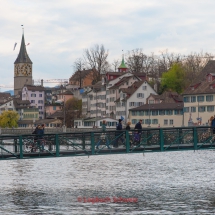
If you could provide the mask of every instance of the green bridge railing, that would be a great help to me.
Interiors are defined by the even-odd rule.
[[[42,137],[35,135],[0,135],[0,159],[24,159],[33,158],[54,157],[77,156],[87,156],[96,155],[130,153],[157,152],[191,150],[215,149],[215,136],[213,135],[212,128],[203,126],[205,127],[191,127],[169,128],[144,128],[139,134],[137,130],[126,131],[124,130],[120,131],[94,132],[46,134]]]

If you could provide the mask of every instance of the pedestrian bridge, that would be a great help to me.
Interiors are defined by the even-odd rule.
[[[173,151],[192,150],[194,151],[199,150],[215,150],[215,140],[213,136],[211,127],[203,127],[190,127],[168,128],[144,128],[140,135],[141,137],[139,141],[134,141],[134,135],[137,131],[133,130],[129,131],[108,131],[104,133],[98,131],[94,132],[64,133],[50,134],[46,134],[42,137],[38,137],[34,135],[0,135],[0,160],[19,159],[42,158],[52,157],[85,156],[101,155],[124,154],[138,153],[161,152]],[[95,147],[100,140],[99,148]],[[118,147],[114,147],[117,141]]]

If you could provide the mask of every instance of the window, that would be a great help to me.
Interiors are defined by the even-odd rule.
[[[185,103],[190,102],[190,97],[184,97],[184,101]]]
[[[181,110],[175,110],[175,115],[179,115],[183,113],[182,112]]]
[[[53,106],[53,110],[56,110],[56,106]]]
[[[209,102],[213,101],[213,95],[207,95],[206,97],[206,101]]]
[[[191,113],[196,112],[196,107],[191,107],[191,112],[193,112]]]
[[[147,86],[142,86],[142,90],[147,90]]]
[[[42,94],[39,94],[39,97],[42,97]]]
[[[42,109],[42,106],[38,106],[38,109]]]
[[[207,106],[207,111],[209,112],[213,112],[214,110],[214,106]]]
[[[158,111],[156,110],[152,110],[152,114],[153,116],[158,115]]]
[[[172,110],[166,110],[166,115],[172,115]]]
[[[150,125],[151,123],[151,119],[145,119],[145,124],[146,124]]]
[[[164,121],[164,125],[168,125],[168,120],[165,119]]]
[[[144,98],[144,94],[142,93],[137,93],[137,98]]]
[[[39,105],[40,104],[43,104],[43,100],[38,100]]]
[[[33,93],[32,92],[31,97],[36,97],[36,95],[37,94]]]
[[[135,102],[129,102],[129,106],[132,107],[130,106],[135,106]]]
[[[170,118],[169,123],[171,125],[175,124],[172,122],[174,122],[172,118],[171,120]]]
[[[196,96],[191,96],[191,102],[196,102]]]
[[[144,115],[144,111],[140,111],[140,116],[143,116]]]
[[[136,114],[137,116],[136,111],[132,111],[132,116],[136,116]]]
[[[197,96],[197,101],[200,102],[204,102],[204,96]]]
[[[163,110],[159,110],[159,115],[165,115],[165,111]]]
[[[198,111],[201,112],[205,112],[205,108],[206,110],[205,106],[199,106]]]
[[[154,104],[154,100],[149,100],[149,104]]]
[[[189,107],[184,107],[184,112],[189,112]]]
[[[31,103],[35,103],[35,100],[31,100]]]
[[[158,119],[152,119],[152,124],[158,124]]]
[[[136,124],[137,123],[137,119],[132,119],[132,124]]]

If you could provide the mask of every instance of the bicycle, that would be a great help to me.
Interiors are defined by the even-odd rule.
[[[50,143],[48,142],[44,139],[27,139],[24,145],[25,147],[24,151],[28,153],[37,152],[41,152],[50,151],[52,150],[51,147]]]

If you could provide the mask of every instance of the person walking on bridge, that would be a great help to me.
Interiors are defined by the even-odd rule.
[[[117,148],[119,144],[118,145],[118,141],[121,140],[122,143],[125,147],[125,141],[123,137],[122,126],[122,119],[119,119],[119,122],[116,129],[117,131],[115,134],[115,141],[113,145],[113,147]]]
[[[108,149],[111,149],[109,145],[108,136],[107,138],[106,129],[106,122],[107,121],[103,120],[102,125],[102,133],[100,137],[100,139],[97,144],[96,147],[96,149],[100,149],[99,148],[101,141],[106,141],[106,147],[107,145]]]

